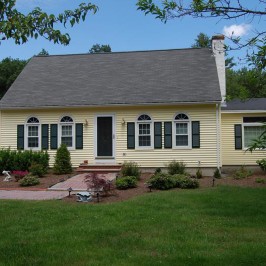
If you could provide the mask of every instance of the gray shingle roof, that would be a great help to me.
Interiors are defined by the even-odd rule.
[[[238,100],[234,100],[227,102],[227,106],[226,107],[222,107],[222,110],[226,111],[243,110],[266,110],[266,98],[255,98],[244,101]]]
[[[178,50],[145,51],[91,54],[48,56],[39,56],[33,57],[8,91],[1,101],[0,108],[23,108],[46,107],[89,106],[121,105],[186,103],[187,102],[199,103],[204,102],[216,102],[221,100],[217,71],[214,58],[210,49],[182,49]]]

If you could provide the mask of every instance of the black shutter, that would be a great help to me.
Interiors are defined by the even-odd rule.
[[[192,124],[192,148],[200,148],[200,122],[198,121],[193,121]]]
[[[23,150],[24,148],[24,125],[17,125],[17,149],[19,150]]]
[[[83,124],[81,123],[77,123],[76,126],[76,149],[83,149]]]
[[[157,149],[161,149],[162,147],[162,123],[160,122],[154,122],[154,148]]]
[[[49,125],[47,124],[42,124],[41,127],[41,133],[42,131],[41,140],[41,145],[42,149],[47,150],[48,148],[48,133]]]
[[[235,140],[235,147],[236,151],[238,149],[242,149],[242,126],[241,124],[237,124],[234,126]]]
[[[50,127],[51,127],[50,136],[50,148],[53,149],[57,149],[58,145],[58,125],[56,124],[51,124]]]
[[[164,148],[172,148],[172,122],[165,122],[164,125]]]
[[[135,149],[135,123],[133,122],[128,122],[127,125],[127,149]]]

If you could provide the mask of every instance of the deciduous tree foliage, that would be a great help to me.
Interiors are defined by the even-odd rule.
[[[106,45],[94,44],[90,50],[89,49],[89,53],[98,53],[111,52],[111,48],[109,44]]]
[[[18,76],[25,66],[27,62],[27,60],[26,60],[13,59],[9,57],[4,59],[0,62],[0,100],[2,97]]]
[[[17,0],[0,0],[0,42],[9,39],[13,39],[16,44],[22,44],[26,42],[31,38],[37,39],[40,35],[41,36],[55,43],[59,43],[65,45],[69,44],[70,40],[70,37],[68,33],[63,33],[58,29],[56,27],[57,24],[62,24],[65,28],[68,24],[72,27],[77,23],[85,20],[88,12],[95,13],[98,11],[98,7],[90,3],[82,3],[74,10],[67,10],[57,15],[47,13],[43,11],[38,7],[34,8],[32,11],[27,14],[24,14],[18,11],[15,6]]]
[[[190,0],[186,1],[178,0],[163,0],[159,1],[151,0],[138,0],[137,5],[139,10],[143,11],[146,14],[152,14],[157,18],[165,22],[170,19],[178,19],[189,16],[195,18],[214,18],[228,20],[232,19],[234,22],[241,18],[248,19],[249,21],[258,18],[258,23],[265,21],[266,11],[266,0],[254,0],[250,1],[244,0]],[[248,56],[248,59],[251,64],[254,64],[262,69],[266,68],[266,29],[262,30],[254,30],[252,38],[246,41],[242,41],[239,37],[231,37],[233,44],[227,49],[233,49],[250,48],[252,49]]]

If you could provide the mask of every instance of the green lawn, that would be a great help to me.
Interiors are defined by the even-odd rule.
[[[266,265],[266,189],[226,187],[217,188],[181,191],[172,191],[157,193],[150,193],[127,202],[102,205],[78,204],[73,204],[60,201],[0,201],[0,265],[139,265]]]

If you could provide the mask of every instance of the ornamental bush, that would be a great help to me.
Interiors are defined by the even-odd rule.
[[[117,189],[125,189],[137,187],[137,178],[134,176],[124,176],[126,177],[121,177],[116,180],[116,185]]]
[[[33,163],[30,168],[29,171],[30,169],[30,171],[33,176],[42,177],[47,173],[47,171],[42,164]]]
[[[60,144],[62,145],[58,148],[56,153],[54,166],[53,170],[55,174],[68,174],[72,172],[72,167],[70,153],[68,150],[66,145],[64,144]]]
[[[179,174],[185,174],[186,172],[185,170],[186,166],[183,162],[179,162],[174,160],[170,162],[167,166],[168,174],[172,175]]]
[[[39,179],[36,176],[29,175],[25,176],[22,180],[21,178],[20,185],[21,186],[25,187],[28,186],[34,186],[39,184],[40,183]]]
[[[237,180],[246,178],[251,175],[252,175],[252,171],[247,169],[246,168],[246,167],[242,165],[240,168],[241,169],[236,170],[233,176],[233,178]]]
[[[260,159],[262,160],[257,160],[256,162],[260,167],[263,171],[266,171],[266,159]]]
[[[141,172],[137,163],[133,162],[125,162],[122,166],[121,170],[121,174],[123,177],[132,176],[136,177],[139,181],[141,173]]]
[[[147,183],[153,188],[163,190],[167,190],[173,188],[180,188],[184,189],[191,188],[199,188],[199,183],[197,179],[191,178],[184,174],[180,174],[172,175],[162,173],[160,174],[156,174],[151,177],[148,181]]]
[[[48,151],[35,151],[29,150],[23,151],[19,150],[19,151],[7,149],[1,149],[0,152],[0,172],[2,173],[3,170],[12,171],[28,171],[30,167],[33,163],[40,164],[42,165],[45,170],[46,171],[47,171],[49,164],[49,156],[47,152]]]

